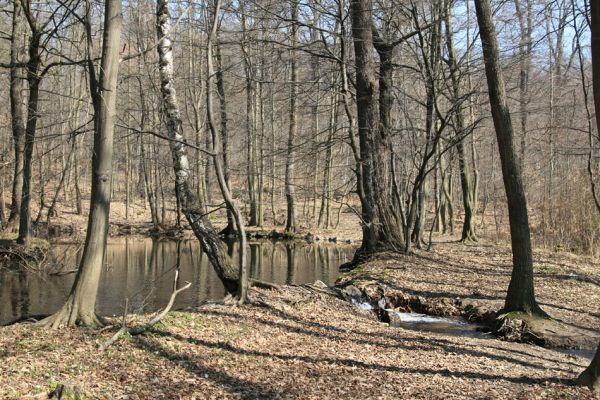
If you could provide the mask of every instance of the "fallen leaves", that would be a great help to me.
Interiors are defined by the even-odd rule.
[[[369,313],[361,313],[348,303],[301,287],[286,287],[280,291],[256,290],[252,294],[264,302],[264,306],[233,307],[209,304],[189,313],[173,313],[164,319],[164,325],[144,335],[120,341],[103,352],[97,352],[96,343],[110,337],[111,333],[80,329],[46,331],[25,325],[0,328],[0,398],[16,399],[50,392],[50,383],[68,383],[90,398],[141,399],[159,398],[178,399],[384,399],[418,398],[423,399],[521,398],[525,399],[592,398],[589,390],[571,386],[569,381],[585,368],[588,360],[533,346],[490,339],[459,337],[394,328],[378,323]],[[415,291],[467,295],[477,291],[490,306],[500,305],[502,292],[497,288],[507,281],[507,269],[493,264],[492,255],[501,265],[511,258],[506,251],[475,247],[474,256],[462,245],[450,245],[419,257],[400,258],[385,263],[388,282]],[[599,323],[593,305],[575,299],[593,289],[590,282],[565,282],[553,275],[542,280],[540,297],[550,311],[595,330]],[[592,272],[577,268],[577,260],[569,259],[568,267],[555,266],[559,275],[566,269],[575,269],[579,275]],[[372,279],[378,275],[377,263],[362,268]],[[543,263],[557,263],[551,255]]]

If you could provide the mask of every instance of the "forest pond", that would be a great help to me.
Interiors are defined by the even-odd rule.
[[[194,286],[178,295],[175,309],[194,307],[206,300],[222,298],[226,292],[196,240],[173,241],[133,238],[126,238],[108,243],[106,261],[103,269],[96,307],[98,313],[103,316],[122,315],[125,299],[129,298],[129,312],[134,313],[152,312],[165,306],[171,294],[177,258],[178,247],[180,254],[180,282],[190,281]],[[61,275],[52,272],[75,269],[81,253],[81,245],[54,245],[52,260],[46,261],[45,272],[26,272],[22,270],[0,269],[0,325],[30,316],[46,315],[54,312],[63,304],[75,278],[75,273]],[[320,280],[331,286],[337,278],[339,265],[350,260],[355,250],[350,246],[323,244],[309,244],[305,242],[282,242],[260,241],[250,242],[248,253],[251,276],[256,279],[281,284],[304,284]],[[236,245],[229,243],[229,252],[236,258],[238,253]]]

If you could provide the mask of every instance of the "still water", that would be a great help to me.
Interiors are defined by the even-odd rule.
[[[103,268],[96,309],[99,314],[104,316],[121,315],[127,297],[131,313],[152,312],[165,306],[171,294],[179,247],[180,254],[180,282],[189,281],[193,284],[191,288],[179,294],[174,308],[194,307],[206,300],[222,298],[225,294],[223,286],[195,240],[173,241],[161,241],[150,239],[127,238],[108,244],[105,264]],[[262,241],[249,243],[248,253],[250,270],[253,278],[279,284],[303,284],[321,280],[330,286],[337,278],[339,265],[350,260],[354,252],[353,247],[322,244],[292,243]],[[26,317],[51,314],[63,304],[71,288],[76,274],[57,275],[0,268],[0,325]],[[46,270],[59,270],[57,265],[64,265],[66,270],[75,269],[81,253],[81,247],[76,245],[56,245],[53,249],[53,256],[46,266]],[[228,244],[230,252],[236,259],[238,252],[235,245]]]

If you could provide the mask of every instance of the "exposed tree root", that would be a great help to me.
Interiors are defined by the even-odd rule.
[[[65,327],[73,327],[77,325],[95,328],[104,326],[106,322],[105,319],[97,315],[93,311],[89,312],[81,310],[78,303],[73,298],[72,294],[67,300],[61,309],[51,316],[47,317],[36,323],[40,327],[52,329],[57,329]]]
[[[576,381],[576,384],[583,386],[586,386],[596,393],[600,398],[600,344],[594,358],[591,363],[585,371],[580,375]]]

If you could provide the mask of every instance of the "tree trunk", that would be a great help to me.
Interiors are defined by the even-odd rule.
[[[23,142],[25,134],[25,123],[23,91],[23,68],[15,65],[10,68],[10,97],[11,119],[12,133],[14,145],[14,165],[10,212],[8,224],[15,224],[19,217],[21,203],[23,180]],[[21,28],[22,8],[20,0],[13,0],[14,7],[12,25],[11,52],[11,64],[18,64],[19,60]]]
[[[596,2],[592,1],[590,4],[591,10],[591,39],[593,86],[594,101],[596,116],[596,127],[600,130],[600,5]],[[586,386],[600,394],[600,344],[597,351],[589,367],[579,376],[578,383]],[[598,131],[599,138],[600,140],[600,131]]]
[[[514,136],[510,113],[506,100],[505,87],[499,59],[499,53],[495,29],[492,20],[492,13],[489,0],[475,0],[476,11],[482,44],[490,104],[497,139],[508,206],[513,259],[513,269],[503,312],[520,311],[529,314],[545,315],[535,300],[531,241],[527,205],[519,166],[514,146]]]
[[[402,242],[399,230],[392,215],[386,183],[388,179],[386,172],[388,166],[387,157],[388,124],[387,115],[391,100],[388,90],[391,90],[391,51],[380,52],[382,70],[378,85],[374,59],[372,24],[372,0],[351,0],[350,9],[354,42],[356,69],[357,117],[358,125],[361,169],[359,179],[363,237],[362,245],[355,255],[355,262],[359,258],[385,248],[396,248]],[[384,119],[383,124],[379,124],[377,112],[377,90],[382,83],[383,90],[379,95],[379,101],[383,106]]]
[[[577,382],[578,384],[589,387],[590,389],[599,394],[600,394],[600,344],[596,353],[591,363],[585,371],[578,377]]]
[[[297,128],[297,84],[298,76],[295,47],[298,40],[298,27],[297,23],[298,13],[298,0],[292,0],[290,4],[291,10],[291,35],[290,66],[291,70],[290,87],[289,129],[288,134],[286,158],[285,183],[285,194],[287,206],[287,214],[285,230],[287,234],[292,234],[296,231],[295,210],[295,185],[294,181],[295,159],[295,152],[294,145]]]
[[[94,312],[102,268],[104,262],[109,223],[112,181],[113,140],[116,111],[117,87],[122,19],[120,0],[110,0],[105,2],[105,12],[102,54],[99,81],[97,81],[91,51],[88,52],[89,79],[94,109],[94,149],[92,159],[92,182],[90,208],[85,244],[82,257],[72,290],[66,302],[58,312],[40,323],[53,328],[81,324],[87,326],[95,326],[102,324]],[[88,49],[91,50],[91,34],[90,9],[86,16]]]
[[[222,146],[214,121],[212,107],[212,83],[214,74],[212,48],[212,43],[217,31],[218,18],[220,10],[220,0],[216,0],[213,16],[212,27],[208,37],[207,46],[207,103],[206,107],[207,111],[207,118],[212,137],[212,149],[216,176],[223,197],[228,209],[233,215],[239,235],[238,234],[239,246],[239,268],[238,293],[238,304],[244,304],[248,299],[247,295],[249,280],[249,271],[247,266],[246,255],[247,241],[243,219],[241,212],[235,203],[229,189],[224,172]]]
[[[5,174],[5,159],[4,154],[1,154],[0,157],[0,213],[0,229],[4,229],[6,222],[6,216],[4,194],[5,186],[5,182],[4,178]]]
[[[159,67],[162,94],[167,131],[176,179],[176,193],[179,199],[182,211],[219,277],[228,291],[234,294],[238,289],[238,269],[229,258],[225,244],[221,241],[207,216],[203,211],[204,208],[200,198],[195,197],[189,187],[190,171],[179,108],[178,107],[173,77],[174,70],[172,44],[170,37],[170,31],[171,27],[168,0],[158,0],[157,5],[157,24]]]
[[[223,169],[225,182],[228,188],[230,188],[229,157],[229,140],[227,121],[228,118],[224,79],[223,76],[221,50],[219,43],[217,41],[216,46],[216,57],[217,61],[216,82],[219,97],[220,113],[220,130],[222,146]],[[227,208],[227,226],[219,233],[227,236],[235,234],[234,221],[234,217],[232,211]]]
[[[246,7],[246,0],[239,2],[240,8],[240,16],[242,35],[241,48],[244,62],[246,105],[246,150],[247,172],[247,184],[248,198],[250,210],[249,215],[249,226],[256,226],[258,223],[257,196],[256,173],[255,143],[257,132],[257,128],[255,96],[257,83],[255,77],[255,70],[254,61],[250,53],[247,20],[247,16],[250,12]]]
[[[531,67],[531,55],[532,13],[531,0],[526,0],[524,9],[520,0],[514,0],[517,18],[519,23],[520,34],[519,51],[519,66],[520,70],[519,77],[519,105],[521,132],[521,144],[519,162],[522,172],[524,168],[524,163],[527,145],[527,110],[529,90],[529,78]]]
[[[38,119],[38,109],[39,89],[41,78],[39,74],[39,69],[41,64],[40,51],[40,47],[42,36],[42,32],[36,19],[31,13],[30,9],[25,10],[30,27],[31,34],[28,51],[29,55],[29,59],[26,66],[29,95],[27,106],[27,122],[25,128],[24,159],[23,162],[23,179],[21,205],[19,219],[19,231],[17,243],[22,244],[27,244],[29,240],[31,232],[31,211],[30,207],[31,193],[32,168],[34,144]]]
[[[590,26],[591,30],[591,42],[593,90],[594,103],[596,112],[595,115],[598,139],[600,142],[600,3],[592,1],[590,3],[591,22]]]
[[[446,41],[452,86],[452,99],[456,108],[455,115],[455,132],[458,137],[457,147],[463,204],[465,214],[461,236],[461,241],[476,241],[475,222],[474,218],[475,214],[474,203],[475,201],[473,197],[474,193],[471,175],[470,166],[467,159],[464,142],[466,137],[464,117],[460,100],[460,87],[458,66],[453,44],[453,37],[451,19],[451,11],[450,2],[448,2],[447,10],[445,19],[446,37]]]

